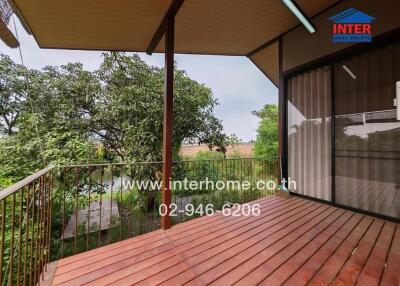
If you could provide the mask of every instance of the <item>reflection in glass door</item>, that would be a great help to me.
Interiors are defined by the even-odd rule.
[[[336,203],[388,216],[400,218],[400,121],[398,121],[394,99],[396,95],[396,82],[400,80],[400,44],[391,44],[384,47],[373,50],[336,63],[334,67],[335,129],[335,185]]]

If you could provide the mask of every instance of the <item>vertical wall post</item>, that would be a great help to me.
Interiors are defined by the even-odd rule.
[[[331,125],[331,179],[331,199],[332,203],[336,204],[336,148],[335,144],[336,132],[336,112],[335,89],[335,64],[331,64],[330,68],[331,70]]]
[[[173,14],[169,14],[166,22],[165,45],[165,83],[164,106],[163,136],[163,175],[162,198],[162,203],[167,206],[166,215],[162,216],[161,223],[161,228],[164,230],[170,229],[171,225],[170,209],[171,201],[171,194],[170,181],[172,173],[172,155],[173,142],[172,138],[173,132],[173,90],[174,68],[174,26],[175,18]]]
[[[288,179],[288,175],[287,154],[288,150],[287,149],[287,101],[285,87],[285,78],[283,74],[283,61],[282,63],[283,55],[283,46],[282,36],[279,39],[279,101],[279,133],[278,137],[279,145],[279,155],[281,158],[281,162],[282,178]]]

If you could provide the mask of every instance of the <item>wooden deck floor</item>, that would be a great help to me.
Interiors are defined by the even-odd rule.
[[[167,231],[158,231],[64,259],[55,263],[49,268],[54,270],[47,283],[54,285],[200,285],[282,285],[325,285],[332,282],[339,285],[399,285],[400,261],[400,225],[300,198],[288,198],[274,197],[251,203],[259,203],[262,209],[260,216],[225,217],[220,213],[210,217],[203,217],[178,225]]]

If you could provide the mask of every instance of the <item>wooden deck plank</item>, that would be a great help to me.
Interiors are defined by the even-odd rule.
[[[112,257],[113,261],[120,261],[139,254],[156,247],[168,247],[168,242],[172,239],[174,240],[175,244],[186,238],[190,240],[195,233],[198,238],[210,232],[216,231],[222,228],[226,228],[237,223],[242,220],[247,219],[244,217],[236,221],[234,217],[225,218],[220,215],[218,220],[211,221],[209,224],[196,226],[192,224],[192,228],[189,228],[185,231],[175,233],[171,231],[168,237],[163,234],[157,237],[157,240],[146,240],[146,244],[138,244],[140,245],[130,244],[125,245],[120,244],[119,247],[115,248],[92,257],[88,257],[72,264],[66,265],[64,267],[60,268],[56,275],[60,275],[69,272],[69,277],[73,276],[72,270],[77,269],[81,273],[85,273],[85,266],[90,265],[91,272],[97,269],[94,267],[101,268],[114,262],[107,260]],[[275,200],[270,202],[260,202],[260,207],[263,209],[273,210],[277,208],[289,207],[293,204],[302,203],[297,200],[285,201],[287,200]]]
[[[275,233],[258,236],[249,236],[247,240],[216,255],[207,260],[191,262],[191,269],[167,281],[165,285],[169,284],[178,285],[189,282],[193,285],[210,283],[225,273],[242,264],[247,266],[249,260],[257,254],[262,253],[266,255],[270,255],[277,251],[277,248],[270,249],[268,248],[281,241],[288,243],[298,237],[323,220],[331,215],[335,210],[326,207],[319,208],[312,212],[310,212],[300,219],[296,219],[292,224],[286,226]]]
[[[256,233],[266,229],[270,228],[289,216],[292,215],[296,216],[296,212],[298,212],[299,208],[290,212],[286,213],[282,213],[273,220],[264,222],[259,225],[259,227],[254,228],[250,227],[250,230],[244,231],[243,227],[240,232],[230,233],[229,236],[221,236],[218,241],[213,241],[213,244],[210,243],[202,248],[198,248],[196,247],[185,252],[184,255],[187,257],[193,257],[200,256],[203,254],[209,255],[213,254],[209,250],[215,251],[219,249],[223,249],[224,246],[235,245],[238,240],[244,240],[248,237],[248,233]],[[162,270],[166,270],[166,276],[170,275],[174,272],[167,269],[171,267],[168,263],[163,267],[153,267],[154,275]],[[301,207],[300,209],[304,209],[310,206],[310,204]],[[175,265],[174,267],[173,271],[176,271]]]
[[[150,242],[162,236],[163,232],[162,230],[158,230],[152,232],[141,235],[133,238],[118,242],[99,248],[91,250],[72,256],[63,259],[59,261],[60,267],[70,263],[74,263],[80,260],[85,260],[89,257],[97,255],[101,253],[105,253],[114,249],[118,249],[123,246],[128,245],[132,243],[138,243],[142,241]],[[184,226],[181,224],[175,225],[171,231],[170,235],[177,235],[193,228],[201,226],[205,226],[205,227],[215,220],[218,220],[222,218],[222,214],[217,212],[214,216],[208,217],[204,216],[187,222],[186,221]],[[254,201],[248,204],[259,203],[270,203],[281,201],[285,199],[278,197],[274,197],[272,198],[264,198]]]
[[[386,263],[386,267],[383,274],[381,285],[383,286],[396,285],[400,285],[400,226],[398,225],[397,225],[395,234],[394,235],[387,260]]]
[[[268,276],[266,274],[266,279],[264,279],[260,285],[281,285],[296,271],[325,244],[349,223],[352,223],[354,220],[354,215],[350,212],[346,212],[343,216],[338,219],[332,224],[319,234],[311,241],[306,243],[301,249],[296,250],[293,254],[291,258],[280,264],[280,267],[275,270],[272,274]]]
[[[262,285],[266,283],[262,282],[271,274],[316,237],[322,233],[329,229],[335,230],[337,226],[342,224],[346,222],[349,218],[349,214],[342,210],[336,210],[335,213],[311,229],[306,233],[292,242],[291,244],[285,247],[282,247],[280,251],[275,253],[274,255],[257,267],[250,273],[242,277],[235,285],[248,285],[249,282],[254,281],[254,283]],[[277,284],[277,281],[271,280],[267,283],[272,283]]]
[[[285,285],[290,286],[298,285],[296,286],[306,285],[310,281],[313,276],[322,266],[337,249],[342,243],[350,234],[359,223],[363,217],[363,215],[355,214],[349,222],[341,229],[326,243],[307,261],[285,282]],[[301,251],[298,256],[302,257]]]
[[[83,282],[87,283],[93,280],[102,278],[106,274],[112,273],[112,275],[108,276],[106,280],[112,280],[114,276],[118,277],[122,275],[128,275],[133,271],[137,271],[143,268],[148,267],[172,256],[179,255],[181,251],[189,250],[198,245],[207,247],[206,243],[210,243],[214,239],[219,239],[221,243],[225,242],[219,238],[226,234],[233,237],[240,231],[245,232],[256,226],[264,223],[271,219],[281,216],[287,210],[294,209],[307,203],[298,199],[285,200],[283,205],[278,202],[272,205],[262,205],[263,215],[251,224],[244,219],[250,219],[250,217],[237,217],[228,226],[220,225],[219,229],[208,228],[206,233],[202,236],[197,232],[194,240],[193,236],[184,236],[182,240],[175,236],[174,240],[170,239],[170,243],[165,248],[159,247],[153,251],[145,252],[143,254],[135,252],[127,253],[129,259],[123,259],[119,256],[116,264],[107,260],[103,261],[95,265],[91,265],[74,273],[67,273],[62,278],[69,280],[73,283]],[[82,272],[91,274],[82,278]],[[120,271],[115,273],[115,267],[119,267]],[[140,267],[136,266],[137,262],[142,262]],[[73,280],[75,276],[80,278],[77,280]],[[62,280],[56,277],[57,282]],[[227,220],[233,217],[226,217]],[[124,267],[129,264],[128,268]]]
[[[238,247],[238,244],[241,243],[241,247],[246,248],[260,241],[264,240],[276,232],[277,232],[283,228],[288,224],[297,223],[301,222],[303,216],[309,215],[310,211],[308,208],[298,213],[286,213],[272,221],[262,224],[259,228],[255,228],[245,232],[231,240],[225,241],[217,245],[209,245],[209,248],[201,251],[189,251],[185,253],[186,260],[183,261],[175,265],[171,263],[159,264],[152,268],[145,278],[141,276],[138,277],[135,275],[128,276],[117,282],[122,285],[125,283],[130,283],[132,282],[144,285],[148,285],[148,283],[161,283],[181,273],[186,273],[185,270],[187,270],[191,273],[195,271],[194,266],[204,261],[210,262],[208,259],[224,252],[235,253]],[[310,208],[317,210],[323,208],[313,203]],[[173,281],[169,281],[168,284],[176,285]],[[279,239],[285,236],[281,235],[280,237],[276,237],[275,239]]]
[[[333,282],[336,285],[354,285],[356,282],[379,236],[381,231],[384,224],[384,221],[376,219],[361,240],[358,246],[354,250],[350,259],[346,263],[340,272]]]
[[[137,237],[118,242],[99,248],[88,251],[69,257],[63,259],[59,261],[59,266],[61,267],[67,264],[74,263],[80,260],[85,260],[91,256],[95,256],[101,253],[106,253],[110,251],[132,243],[140,244],[140,242],[145,242],[149,243],[153,240],[159,239],[163,235],[163,231],[158,230],[156,231],[141,235]],[[220,220],[223,217],[221,213],[217,213],[213,216],[209,217],[205,216],[189,221],[184,224],[180,224],[176,225],[170,230],[169,235],[178,235],[194,228],[201,226],[208,227],[208,225],[214,221]],[[248,204],[260,203],[261,204],[265,203],[270,204],[284,200],[284,198],[276,197],[271,198],[264,198],[254,201]]]
[[[369,286],[379,285],[381,280],[382,274],[384,270],[387,257],[393,237],[395,232],[396,226],[395,224],[389,222],[385,222],[384,226],[370,255],[367,262],[360,275],[357,282],[358,285],[371,285]]]
[[[340,271],[340,270],[349,258],[366,231],[368,230],[373,221],[373,219],[369,217],[364,217],[360,224],[356,227],[349,237],[346,238],[346,239],[335,252],[318,271],[314,275],[309,284],[310,285],[328,285],[336,276]]]
[[[180,224],[167,231],[158,231],[116,243],[61,260],[53,264],[52,272],[46,273],[46,281],[42,281],[41,285],[122,285],[234,285],[327,285],[331,284],[346,285],[400,285],[400,225],[338,208],[296,197],[288,198],[274,197],[250,202],[260,204],[261,214],[257,216],[226,217],[219,213]]]

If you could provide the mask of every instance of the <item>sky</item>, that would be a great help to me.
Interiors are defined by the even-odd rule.
[[[259,121],[257,117],[251,114],[252,111],[257,110],[267,103],[278,103],[277,89],[257,67],[246,57],[218,56],[192,55],[175,55],[175,60],[179,69],[186,71],[189,77],[211,88],[219,103],[215,111],[215,115],[222,120],[225,132],[229,134],[235,133],[244,143],[256,139],[256,131]],[[40,49],[32,36],[28,35],[20,24],[18,19],[13,16],[15,20],[24,63],[29,68],[39,69],[51,65],[61,65],[71,62],[81,62],[87,70],[93,71],[98,68],[101,62],[101,52],[89,51],[56,50]],[[139,52],[140,57],[150,65],[161,67],[164,63],[164,54],[147,55]],[[21,63],[19,49],[10,49],[0,40],[0,53],[8,55],[17,63]],[[11,26],[14,33],[13,22],[11,21]]]

